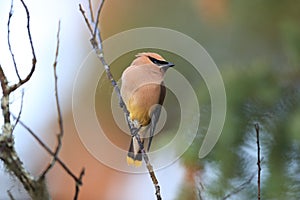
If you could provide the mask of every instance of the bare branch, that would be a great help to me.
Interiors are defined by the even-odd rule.
[[[23,107],[24,94],[24,90],[22,90],[21,94],[22,94],[21,98],[21,102],[20,109],[18,115],[16,119],[16,121],[12,129],[12,134],[14,130],[18,123],[20,119]]]
[[[9,134],[1,134],[0,137],[0,158],[4,163],[8,171],[10,171],[16,177],[17,177],[24,187],[32,199],[49,199],[49,195],[44,179],[39,181],[36,181],[32,175],[25,169],[22,162],[16,152],[13,143],[14,145],[13,137]]]
[[[19,80],[20,82],[21,80],[18,70],[16,62],[13,51],[12,50],[10,39],[10,26],[11,18],[13,15],[13,0],[11,0],[11,5],[9,13],[8,21],[7,26],[8,31],[7,40],[9,49],[13,62],[16,74]]]
[[[8,89],[9,91],[8,85],[8,81],[6,76],[3,70],[1,64],[0,67],[0,78],[1,86],[3,94],[4,95],[8,95]]]
[[[249,185],[255,176],[255,172],[253,175],[248,178],[250,179],[248,179],[243,183],[237,187],[231,192],[224,197],[223,198],[222,200],[225,200],[229,198],[233,195],[238,193],[246,188],[247,185]]]
[[[90,12],[91,22],[94,23],[95,22],[94,19],[94,15],[93,11],[92,4],[91,0],[89,0],[89,8]]]
[[[261,166],[260,151],[259,133],[260,128],[258,123],[256,123],[255,126],[257,141],[257,161],[258,171],[257,186],[258,193],[257,196],[258,200],[260,200],[260,184],[261,170]]]
[[[201,181],[200,180],[198,184],[200,185],[197,187],[198,191],[197,189],[198,193],[198,196],[199,200],[204,200],[204,198],[202,196],[202,192],[204,189],[204,187]]]
[[[96,21],[94,27],[93,39],[94,38],[96,38],[97,30],[100,34],[99,25],[100,27],[99,20],[101,11],[104,4],[104,0],[102,0],[100,4],[97,12]],[[102,44],[102,41],[99,42]]]
[[[54,152],[52,152],[52,150],[36,135],[25,123],[20,120],[19,119],[19,124],[32,135],[35,139],[47,152],[48,153],[52,156],[54,156]],[[71,176],[77,184],[82,185],[82,181],[78,178],[72,172],[66,165],[63,161],[61,161],[59,157],[56,157],[56,160],[67,173],[67,174]],[[12,114],[13,118],[17,118],[13,115]]]
[[[5,126],[10,126],[10,117],[9,100],[9,90],[8,81],[6,76],[3,70],[1,64],[0,67],[0,79],[2,91],[3,95],[1,99],[1,104],[2,114],[4,118],[4,123],[5,127],[8,131],[6,132],[9,134],[11,134],[11,127],[7,127]]]
[[[12,137],[12,133],[14,128],[11,123],[10,118],[10,105],[9,98],[11,92],[18,88],[14,86],[9,86],[7,78],[1,66],[0,67],[0,79],[2,91],[3,94],[1,100],[1,104],[2,114],[4,118],[4,124],[2,128],[2,134],[0,134],[0,158],[3,162],[7,170],[17,178],[18,178],[21,183],[32,199],[49,199],[49,194],[44,179],[36,181],[33,176],[27,171],[17,153],[14,146],[14,137]],[[12,0],[8,22],[8,40],[9,48],[14,64],[17,75],[18,73],[17,66],[14,57],[10,44],[10,32],[9,30],[10,26],[10,22],[12,14],[13,4]],[[24,7],[28,14],[27,8],[23,1]],[[19,77],[20,82],[14,85],[20,84],[20,86],[22,81]],[[29,25],[27,31],[30,33]],[[19,117],[18,117],[16,121],[17,124]],[[23,102],[23,96],[21,100]],[[21,108],[23,103],[21,102]],[[8,195],[12,198],[12,195]],[[27,79],[29,80],[31,76]],[[21,111],[20,110],[19,115],[20,115]]]
[[[10,199],[11,200],[15,200],[15,199],[12,194],[10,190],[7,190],[7,193]]]
[[[81,4],[79,4],[79,9],[83,16],[85,20],[87,26],[91,34],[93,34],[93,31],[90,23],[89,22],[88,18],[86,17],[85,12],[83,9]]]
[[[43,172],[41,176],[45,176],[49,170],[53,167],[57,158],[57,156],[61,148],[62,144],[62,138],[64,134],[64,130],[63,123],[62,114],[60,106],[58,91],[58,79],[56,70],[57,68],[57,62],[59,51],[59,46],[60,42],[59,38],[60,30],[60,22],[59,20],[57,35],[57,41],[55,57],[53,65],[54,72],[55,86],[55,94],[56,104],[58,116],[59,133],[57,135],[57,144],[56,148],[54,152],[53,160],[52,161],[46,168]]]
[[[32,59],[32,64],[31,69],[29,73],[25,78],[26,79],[20,79],[20,81],[19,82],[15,84],[10,86],[9,93],[12,92],[17,89],[21,86],[28,81],[29,81],[35,70],[37,60],[36,59],[35,51],[34,48],[33,44],[32,39],[30,28],[30,16],[29,11],[26,4],[25,4],[23,0],[20,0],[26,13],[27,19],[27,33],[30,45],[33,58]]]
[[[8,29],[8,43],[10,52],[14,63],[15,71],[20,81],[12,85],[9,85],[7,78],[0,64],[0,79],[2,91],[3,94],[1,100],[1,104],[2,114],[4,118],[4,124],[2,128],[2,132],[0,135],[0,158],[6,166],[7,170],[17,177],[33,200],[37,200],[50,199],[45,179],[45,176],[50,169],[55,163],[56,160],[70,176],[74,179],[78,191],[79,193],[79,188],[82,184],[82,178],[84,174],[84,168],[82,171],[78,179],[65,164],[57,157],[62,145],[62,139],[64,131],[63,128],[63,123],[60,105],[59,103],[57,77],[56,70],[59,47],[59,42],[60,22],[57,35],[57,45],[54,64],[53,63],[55,82],[55,94],[58,117],[58,122],[60,131],[57,137],[58,143],[55,151],[53,153],[51,150],[33,131],[20,120],[21,113],[23,108],[23,102],[24,92],[22,89],[22,96],[20,110],[18,115],[16,118],[12,113],[12,116],[16,121],[13,127],[10,120],[11,115],[9,105],[9,98],[11,93],[13,92],[25,83],[30,80],[35,70],[36,64],[36,57],[31,35],[30,26],[30,19],[29,10],[23,0],[20,0],[26,13],[27,21],[27,33],[32,54],[32,65],[30,71],[27,76],[22,80],[19,75],[18,69],[11,46],[10,37],[10,26],[13,9],[13,0],[12,0],[9,15],[7,27]],[[53,158],[52,162],[40,177],[36,179],[27,171],[14,148],[14,137],[12,137],[12,133],[17,124],[21,124],[38,142]],[[13,199],[13,197],[9,191],[7,191],[10,198]]]
[[[73,199],[76,200],[78,199],[79,191],[81,184],[78,184],[76,181],[75,188],[75,194]],[[79,179],[80,182],[82,182],[82,179],[85,173],[85,171],[84,167],[81,171],[81,172],[78,179]]]
[[[261,164],[260,151],[259,134],[259,124],[257,123],[255,124],[254,124],[256,132],[257,142],[257,156],[258,174],[258,181],[257,179],[258,185],[258,200],[260,200],[260,177],[261,169],[260,162]],[[249,179],[236,188],[230,193],[226,195],[223,199],[223,200],[227,199],[233,195],[236,194],[241,191],[246,187],[246,185],[250,184],[252,180],[255,176],[255,172]]]
[[[99,28],[99,19],[100,15],[104,2],[104,0],[102,0],[99,6],[97,13],[96,22],[94,28],[94,30],[91,29],[90,23],[85,14],[85,12],[80,4],[79,5],[80,11],[82,14],[84,18],[92,37],[90,40],[92,46],[95,52],[105,69],[107,76],[113,87],[119,99],[120,105],[124,112],[126,116],[127,123],[129,127],[132,136],[136,138],[139,144],[141,152],[143,157],[150,176],[153,184],[155,188],[157,200],[161,200],[160,187],[152,166],[149,160],[149,158],[145,150],[144,151],[144,146],[142,142],[141,141],[139,134],[137,134],[139,129],[136,128],[131,120],[129,120],[129,112],[123,100],[121,95],[120,90],[110,70],[110,68],[105,59],[104,56],[102,44],[102,40]],[[96,37],[96,33],[98,37],[97,38]]]

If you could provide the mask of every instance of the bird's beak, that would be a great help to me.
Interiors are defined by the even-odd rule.
[[[175,64],[171,62],[168,62],[167,66],[170,67],[171,67],[175,66]]]
[[[170,62],[167,62],[167,63],[161,66],[160,68],[164,71],[165,71],[170,67],[172,67],[176,65]]]

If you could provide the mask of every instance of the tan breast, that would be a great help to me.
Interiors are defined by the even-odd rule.
[[[154,65],[148,64],[149,65],[137,66],[130,66],[123,72],[122,79],[121,94],[127,107],[130,113],[130,117],[132,120],[136,120],[143,126],[147,125],[150,121],[149,113],[152,106],[159,103],[162,94],[161,89],[161,85],[163,81],[163,74],[158,67]]]

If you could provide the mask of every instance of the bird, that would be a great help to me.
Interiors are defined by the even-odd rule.
[[[150,131],[147,151],[149,151],[157,122],[159,118],[161,110],[161,107],[164,101],[166,93],[166,88],[164,84],[164,77],[167,69],[174,66],[174,64],[165,60],[161,55],[151,52],[145,52],[141,53],[138,53],[130,65],[123,72],[121,78],[121,96],[129,112],[129,119],[134,125],[137,130],[143,144],[147,133]],[[127,164],[137,167],[141,166],[142,162],[142,156],[140,146],[136,138],[132,136],[129,149],[127,155]]]

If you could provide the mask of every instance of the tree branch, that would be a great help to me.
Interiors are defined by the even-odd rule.
[[[56,70],[57,68],[57,62],[59,51],[59,46],[60,42],[59,38],[60,30],[60,22],[59,20],[57,35],[57,41],[55,57],[53,65],[54,72],[55,90],[55,97],[57,110],[58,118],[59,132],[57,135],[57,145],[54,153],[52,162],[48,165],[44,171],[41,176],[45,176],[49,170],[53,167],[57,158],[57,156],[61,148],[62,144],[62,138],[64,134],[64,130],[63,123],[62,114],[60,106],[58,91],[58,79]]]
[[[223,198],[222,200],[225,200],[229,198],[233,195],[238,193],[246,188],[247,185],[249,185],[255,176],[255,174],[253,174],[253,175],[249,177],[249,179],[244,182],[240,185],[234,189],[232,190],[234,191],[232,191],[224,197]]]
[[[23,108],[24,93],[24,92],[23,88],[21,94],[22,94],[21,99],[21,103],[19,112],[14,125],[12,128],[12,132],[13,132],[18,123],[20,119]]]
[[[7,40],[9,49],[13,62],[15,71],[17,76],[19,80],[20,82],[21,80],[18,70],[16,62],[13,51],[12,50],[10,39],[10,26],[11,18],[13,15],[13,0],[11,0],[11,5],[9,13],[8,21],[7,25],[8,33]]]
[[[93,35],[93,31],[88,19],[85,14],[85,12],[82,7],[80,3],[79,5],[79,9],[83,16],[85,20],[86,24],[87,25],[91,35],[92,33]]]
[[[54,156],[54,152],[39,138],[25,123],[20,120],[19,123],[22,127],[30,133],[34,138],[47,152],[48,153],[52,156]],[[66,173],[72,177],[77,184],[82,185],[82,181],[78,178],[72,172],[66,165],[63,161],[61,161],[59,157],[56,157],[56,160],[66,172]],[[15,118],[14,114],[13,117]]]
[[[26,75],[25,79],[20,79],[18,83],[15,84],[10,86],[9,93],[10,93],[17,89],[21,86],[28,81],[29,81],[33,74],[35,70],[37,60],[36,59],[35,51],[34,48],[33,44],[32,39],[30,28],[30,16],[29,11],[27,7],[27,6],[23,0],[20,0],[26,13],[27,19],[27,33],[29,41],[32,54],[33,58],[32,59],[32,64],[31,69],[27,76]]]
[[[16,118],[13,114],[12,116],[16,121],[13,127],[10,118],[11,116],[9,99],[11,93],[30,80],[35,70],[36,62],[36,57],[31,35],[30,26],[30,17],[28,8],[24,1],[20,0],[26,13],[27,23],[27,33],[32,54],[32,65],[30,71],[24,79],[21,79],[18,71],[18,67],[15,60],[10,41],[10,25],[13,9],[13,0],[12,0],[7,24],[8,32],[8,37],[7,37],[9,49],[14,65],[15,71],[19,79],[17,83],[10,85],[1,65],[0,66],[0,80],[2,91],[1,106],[4,123],[0,137],[0,158],[4,163],[7,170],[12,174],[19,179],[25,189],[33,200],[48,200],[50,197],[46,183],[45,176],[47,173],[55,163],[57,161],[70,176],[74,179],[76,186],[75,191],[76,189],[75,195],[78,196],[79,188],[82,184],[82,180],[84,173],[84,169],[82,169],[78,179],[65,164],[57,157],[62,145],[62,139],[64,131],[63,128],[63,123],[61,111],[58,94],[57,74],[56,71],[57,61],[59,50],[59,42],[60,22],[57,35],[57,45],[54,64],[53,63],[55,83],[55,96],[58,115],[58,122],[60,131],[57,137],[58,143],[54,152],[52,152],[50,148],[27,126],[20,120],[21,113],[23,108],[23,102],[24,92],[22,89],[22,96],[20,110]],[[53,160],[48,166],[46,170],[37,179],[31,175],[29,171],[26,170],[15,149],[14,144],[14,138],[12,134],[17,124],[21,124],[38,142],[53,158]],[[13,198],[12,194],[8,190],[8,195],[12,200]]]
[[[257,191],[258,189],[257,193],[258,191],[257,196],[258,200],[260,200],[260,184],[261,170],[261,166],[260,151],[260,147],[259,136],[260,128],[258,123],[256,123],[255,126],[256,133],[257,143],[257,161],[258,171],[257,186]]]
[[[96,22],[94,25],[94,31],[91,27],[91,25],[88,19],[85,14],[85,12],[80,3],[79,5],[79,9],[83,16],[87,26],[90,32],[92,37],[90,40],[92,46],[97,56],[101,62],[105,69],[107,76],[113,87],[119,99],[120,105],[124,112],[126,116],[127,123],[130,130],[132,136],[136,138],[139,144],[141,152],[143,157],[150,176],[153,184],[155,188],[157,200],[161,200],[160,187],[154,171],[144,147],[143,143],[141,141],[139,134],[137,134],[139,129],[135,127],[133,123],[129,118],[129,112],[122,98],[119,87],[114,79],[109,66],[106,61],[104,57],[103,49],[102,44],[102,40],[99,27],[99,20],[101,11],[104,4],[104,0],[102,0],[99,6],[97,13]],[[99,38],[96,38],[96,34],[97,36]]]
[[[89,0],[89,8],[90,12],[91,22],[94,23],[95,22],[94,18],[93,7],[92,9],[92,4],[91,0]]]
[[[4,124],[2,129],[2,133],[0,136],[0,158],[4,163],[8,171],[15,175],[19,180],[22,184],[32,199],[49,199],[49,194],[44,180],[35,180],[33,176],[24,168],[23,164],[14,148],[14,138],[12,137],[13,127],[10,120],[10,114],[9,99],[10,93],[14,90],[13,87],[9,86],[7,78],[1,66],[0,67],[0,80],[1,84],[2,92],[1,104],[2,114],[4,118]],[[10,31],[8,30],[8,38],[9,50],[11,54],[16,72],[18,74],[17,66],[14,58],[14,54],[12,52],[10,44]],[[10,25],[10,21],[12,14],[13,4],[12,0],[8,22],[8,29],[9,29]],[[27,8],[24,3],[24,8]]]
[[[6,76],[3,70],[1,64],[0,67],[0,78],[2,91],[3,95],[1,99],[1,104],[2,114],[4,118],[4,129],[7,129],[6,133],[11,134],[12,128],[10,125],[10,117],[9,100],[9,90],[8,81]]]
[[[83,177],[85,173],[85,169],[83,168],[80,174],[78,179],[79,181],[75,183],[75,194],[73,199],[76,200],[78,199],[79,191],[81,184],[80,184],[82,181],[82,177]]]
[[[15,200],[15,199],[10,191],[11,190],[7,190],[7,193],[10,199],[11,200]]]
[[[4,163],[8,171],[9,171],[17,177],[24,187],[32,199],[36,200],[41,199],[49,199],[49,194],[47,189],[46,184],[44,179],[39,180],[35,180],[33,176],[25,169],[22,162],[16,152],[14,146],[14,141],[10,134],[6,134],[4,133],[0,135],[0,158]]]

